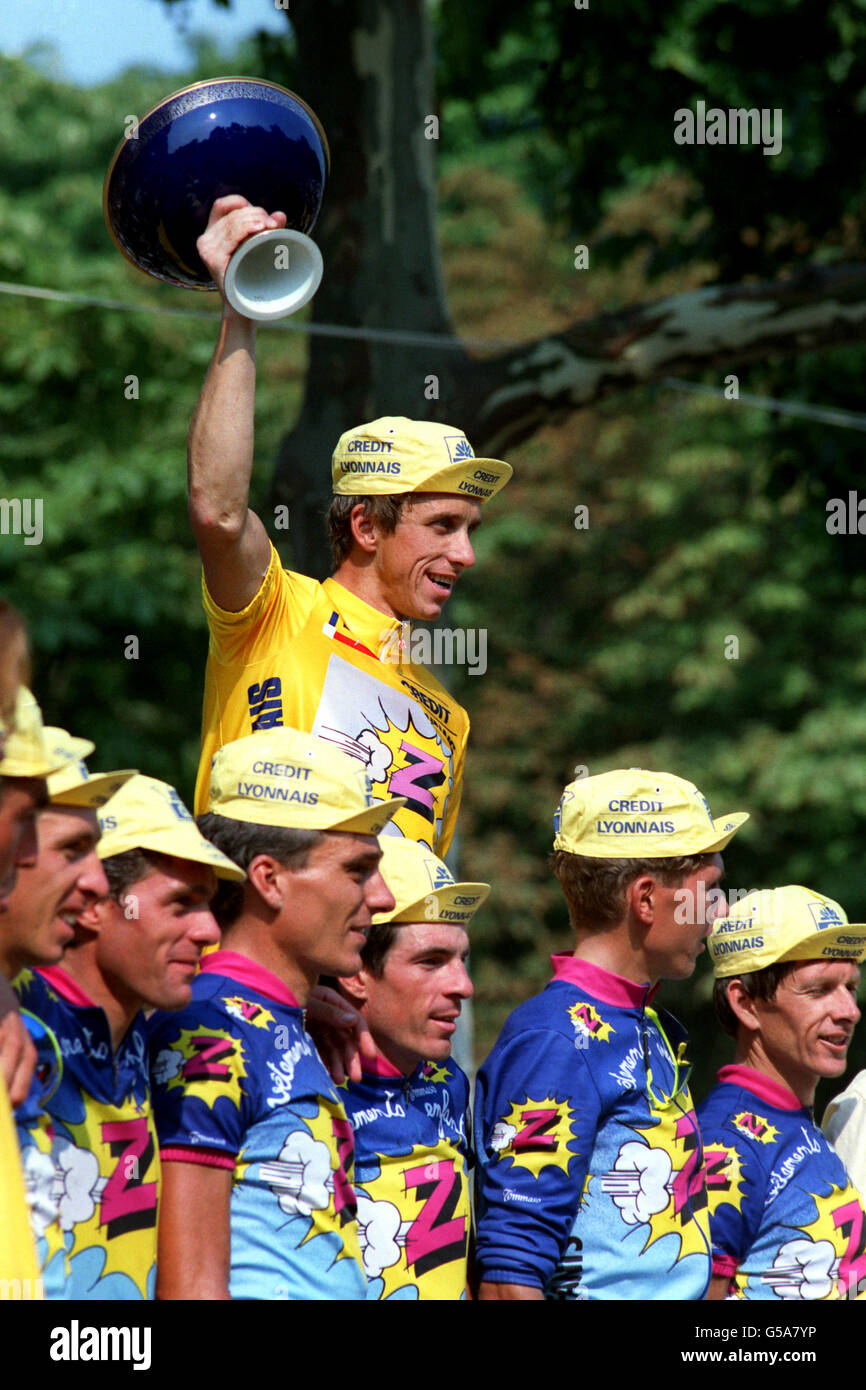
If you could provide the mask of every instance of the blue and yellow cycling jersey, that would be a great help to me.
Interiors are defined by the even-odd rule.
[[[159,1159],[150,1100],[145,1025],[140,1013],[114,1052],[107,1015],[60,966],[24,972],[15,983],[23,1005],[37,1015],[56,1038],[63,1060],[61,1080],[46,1104],[54,1129],[55,1188],[69,1264],[67,1295],[70,1299],[138,1300],[154,1298],[159,1184]]]
[[[230,1211],[231,1258],[229,1292],[234,1299],[365,1299],[367,1290],[358,1238],[353,1177],[353,1133],[336,1089],[304,1027],[302,1010],[279,977],[238,953],[220,950],[206,957],[193,984],[191,1006],[177,1014],[160,1013],[152,1019],[151,1062],[155,1113],[163,1161],[199,1162],[232,1172]]]
[[[478,1259],[482,1280],[540,1288],[549,1299],[701,1299],[710,1277],[709,1233],[701,1140],[689,1090],[684,1031],[671,1015],[650,1008],[651,989],[568,955],[553,956],[554,977],[542,993],[513,1012],[478,1077],[475,1116],[479,1166]]]
[[[26,1100],[14,1110],[14,1115],[27,1201],[45,1299],[67,1298],[68,1262],[59,1211],[58,1155],[59,1143],[48,1105],[60,1082],[63,1070],[59,1046],[52,1032],[37,1016],[23,1009],[22,1016],[37,1050],[37,1062]]]
[[[730,1065],[719,1070],[718,1082],[698,1110],[705,1145],[714,1273],[731,1279],[730,1296],[751,1299],[806,1301],[855,1297],[866,1289],[866,1212],[841,1160],[815,1123],[811,1112],[788,1088],[746,1065]]]
[[[363,1080],[347,1083],[344,1095],[347,1114],[355,1134],[355,1177],[360,1241],[371,1298],[406,1300],[453,1300],[465,1297],[470,1223],[470,1206],[467,1171],[469,1164],[469,1082],[455,1063],[423,1063],[407,1078],[383,1058],[363,1058]]]

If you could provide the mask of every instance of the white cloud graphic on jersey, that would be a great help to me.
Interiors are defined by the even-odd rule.
[[[638,1141],[628,1141],[620,1148],[613,1170],[601,1177],[601,1190],[611,1196],[623,1219],[629,1225],[644,1224],[667,1207],[671,1196],[672,1164],[670,1156],[662,1148],[651,1148]]]
[[[383,1270],[397,1264],[400,1258],[400,1247],[404,1245],[411,1222],[402,1222],[399,1210],[392,1203],[382,1200],[374,1201],[359,1190],[357,1197],[358,1236],[366,1275],[371,1280],[379,1277]]]
[[[515,1127],[502,1121],[500,1121],[495,1124],[490,1137],[490,1148],[496,1151],[500,1151],[506,1148],[516,1138],[518,1131]]]
[[[763,1281],[771,1285],[777,1297],[790,1300],[795,1299],[814,1301],[828,1298],[833,1292],[838,1265],[838,1258],[833,1244],[827,1240],[813,1241],[807,1237],[798,1237],[787,1242],[779,1248],[773,1263],[772,1271],[762,1276]]]
[[[330,1150],[324,1142],[315,1139],[305,1130],[296,1130],[287,1136],[277,1161],[261,1164],[259,1176],[269,1184],[282,1210],[288,1214],[310,1216],[313,1210],[323,1210],[328,1207],[333,1184]]]
[[[57,1219],[57,1176],[55,1164],[50,1154],[44,1152],[29,1144],[22,1152],[21,1156],[27,1203],[30,1210],[31,1225],[37,1238],[43,1236],[49,1225]]]
[[[369,757],[367,765],[372,781],[382,781],[393,760],[391,751],[378,737],[372,729],[365,729],[358,735],[356,743],[369,751]]]
[[[90,1220],[93,1215],[107,1180],[100,1176],[99,1165],[95,1153],[66,1144],[60,1151],[58,1157],[59,1212],[61,1228],[68,1232],[79,1222]]]
[[[153,1064],[152,1069],[153,1078],[157,1084],[164,1085],[174,1078],[179,1075],[184,1063],[184,1057],[180,1051],[172,1049],[165,1049],[158,1054]]]

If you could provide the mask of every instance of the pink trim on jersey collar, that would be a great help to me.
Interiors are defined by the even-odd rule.
[[[61,997],[71,1004],[82,1007],[95,1008],[99,1007],[70,975],[59,966],[39,967],[37,972]]]
[[[385,1078],[397,1078],[404,1079],[404,1073],[394,1065],[381,1053],[371,1054],[363,1051],[360,1057],[362,1069],[365,1074]]]
[[[808,1109],[794,1093],[787,1087],[751,1067],[744,1064],[731,1064],[721,1068],[718,1073],[717,1080],[719,1084],[739,1085],[770,1105],[778,1109],[789,1110],[799,1110]]]
[[[273,1001],[297,1008],[301,1007],[297,1000],[284,983],[272,972],[251,959],[237,952],[226,950],[219,950],[203,957],[200,966],[201,972],[224,974],[241,984],[246,985]]]
[[[652,987],[647,983],[638,983],[567,953],[559,953],[551,956],[555,979],[562,979],[583,989],[602,1002],[621,1008],[641,1008],[651,1001],[657,991],[658,985]]]

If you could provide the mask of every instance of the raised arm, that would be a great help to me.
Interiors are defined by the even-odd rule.
[[[269,214],[237,194],[216,200],[206,229],[196,246],[223,298],[223,314],[216,348],[191,424],[188,442],[188,479],[190,518],[203,565],[207,587],[219,607],[239,612],[254,597],[266,572],[270,550],[268,537],[260,518],[247,506],[254,451],[255,323],[237,313],[224,298],[224,279],[230,256],[241,243],[255,233],[286,225],[285,213]]]

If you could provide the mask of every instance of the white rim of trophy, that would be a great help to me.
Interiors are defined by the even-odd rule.
[[[270,321],[295,313],[307,303],[317,291],[323,275],[323,259],[317,244],[303,233],[289,229],[275,229],[259,233],[241,244],[231,258],[225,277],[225,296],[238,313],[258,321]]]

